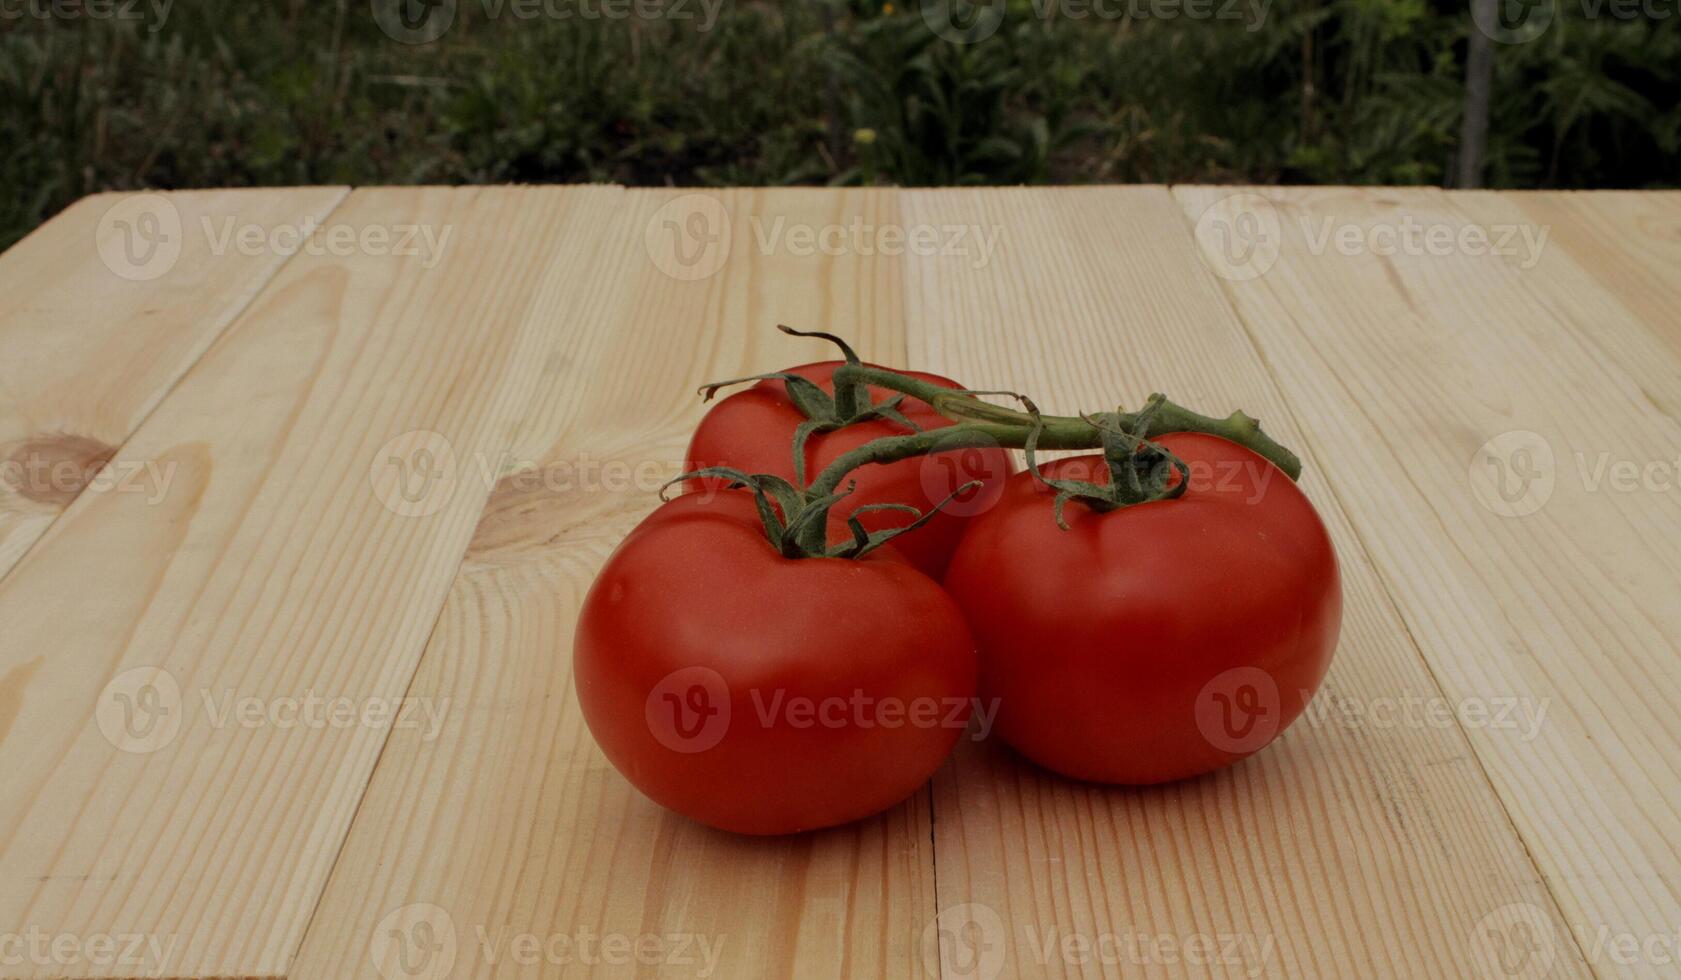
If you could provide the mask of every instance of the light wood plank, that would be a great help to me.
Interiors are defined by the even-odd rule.
[[[1526,256],[1477,253],[1457,246],[1445,253],[1316,250],[1306,232],[1327,223],[1364,230],[1409,221],[1459,231],[1474,222],[1447,195],[1427,189],[1360,191],[1264,191],[1280,218],[1281,254],[1267,274],[1226,288],[1271,363],[1410,629],[1445,690],[1456,697],[1502,695],[1550,710],[1533,740],[1473,729],[1470,740],[1565,913],[1576,943],[1601,975],[1660,976],[1674,967],[1645,952],[1625,963],[1618,943],[1671,943],[1681,912],[1681,820],[1672,804],[1681,788],[1681,730],[1668,695],[1681,683],[1681,611],[1672,600],[1681,562],[1670,545],[1681,528],[1677,492],[1623,491],[1592,477],[1599,461],[1674,461],[1681,427],[1662,406],[1674,400],[1675,360],[1656,340],[1636,329],[1625,308],[1561,252],[1525,266]],[[1186,188],[1177,192],[1189,218],[1230,204],[1227,190]]]
[[[1612,298],[1649,327],[1671,350],[1681,353],[1681,319],[1675,312],[1681,305],[1681,277],[1675,273],[1681,266],[1681,191],[1600,191],[1592,192],[1456,192],[1451,199],[1468,213],[1481,206],[1498,207],[1505,221],[1512,210],[1520,210],[1529,222],[1547,230],[1551,249],[1564,252]]]
[[[961,255],[913,258],[906,286],[912,362],[952,374],[970,385],[1026,390],[1058,412],[1137,404],[1156,388],[1209,411],[1248,410],[1305,457],[1305,484],[1336,540],[1344,577],[1345,617],[1338,657],[1308,716],[1259,756],[1211,777],[1157,788],[1126,789],[1077,784],[1044,773],[995,745],[961,751],[936,781],[935,819],[939,897],[946,928],[981,923],[1005,976],[1494,976],[1484,928],[1505,925],[1497,910],[1516,904],[1541,929],[1567,936],[1553,904],[1456,723],[1405,710],[1406,699],[1437,704],[1444,696],[1406,631],[1327,478],[1326,451],[1294,417],[1198,253],[1176,202],[1161,187],[1014,191],[916,191],[904,196],[907,222],[997,229],[998,257],[979,269]],[[1566,938],[1551,964],[1554,977],[1587,975]],[[966,976],[973,948],[953,943],[945,975]]]
[[[543,370],[553,309],[550,267],[566,268],[588,256],[594,228],[573,209],[607,190],[408,189],[356,191],[334,214],[334,223],[355,230],[416,226],[449,237],[441,255],[400,255],[373,243],[350,254],[297,255],[122,448],[115,462],[154,462],[162,476],[150,493],[91,490],[81,495],[0,588],[0,763],[8,788],[0,803],[0,933],[88,938],[118,933],[157,941],[160,951],[135,964],[77,944],[71,962],[23,962],[21,975],[281,976],[298,946],[391,725],[425,723],[424,713],[383,720],[376,711],[404,694],[491,488],[466,476],[422,480],[400,495],[395,461],[452,473],[416,450],[447,445],[461,461],[506,449]],[[254,724],[233,701],[246,697],[261,710]],[[419,429],[437,434],[431,444],[408,435]]]
[[[0,414],[0,579],[7,573],[194,362],[299,246],[291,238],[240,249],[224,231],[231,226],[268,230],[298,228],[324,220],[347,192],[343,187],[276,190],[223,190],[169,194],[100,194],[80,200],[0,256]]]
[[[681,192],[631,191],[602,243],[601,260],[553,317],[547,380],[518,437],[523,466],[541,479],[505,478],[491,500],[411,692],[456,704],[437,740],[394,732],[294,969],[294,976],[380,976],[377,958],[409,953],[418,969],[422,938],[451,937],[422,975],[480,976],[647,975],[742,977],[912,976],[921,972],[920,934],[935,907],[926,795],[879,818],[827,832],[777,839],[746,839],[709,830],[647,802],[609,766],[583,726],[571,685],[571,643],[577,607],[597,568],[624,533],[656,505],[655,485],[678,471],[690,431],[704,409],[694,393],[700,382],[829,357],[826,346],[774,333],[776,322],[841,333],[866,356],[900,362],[904,345],[898,260],[846,245],[836,255],[789,244],[789,229],[896,224],[892,192],[781,190],[713,194],[731,220],[727,261],[703,252],[696,266],[671,265],[672,221],[687,234],[694,197]],[[647,947],[590,952],[580,944],[601,939]],[[541,944],[521,963],[513,944],[524,935]],[[713,211],[700,208],[701,231],[722,228]],[[678,281],[661,270],[705,272],[711,276]],[[592,465],[623,483],[585,475]]]
[[[1681,193],[1594,193],[1522,194],[1459,190],[1439,195],[1420,194],[1430,205],[1422,214],[1451,228],[1486,229],[1491,239],[1541,243],[1539,247],[1514,244],[1504,263],[1484,263],[1503,288],[1522,292],[1535,307],[1547,311],[1549,329],[1564,331],[1580,346],[1580,354],[1599,364],[1625,386],[1646,413],[1681,419],[1681,240]],[[1659,461],[1671,476],[1672,497],[1681,498],[1681,445]],[[1599,462],[1596,452],[1566,461],[1578,479],[1592,479]],[[1637,507],[1630,516],[1644,521],[1645,511]]]

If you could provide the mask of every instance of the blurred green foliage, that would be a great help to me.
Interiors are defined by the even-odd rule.
[[[1464,5],[1417,0],[1215,0],[1202,9],[1160,0],[1014,0],[958,42],[942,7],[868,0],[674,0],[660,17],[607,17],[601,0],[543,0],[556,16],[517,17],[515,0],[458,0],[452,28],[431,44],[401,44],[383,33],[373,13],[384,0],[237,0],[133,7],[134,18],[95,18],[67,0],[49,17],[29,16],[51,0],[9,0],[0,30],[0,247],[82,195],[103,189],[344,183],[616,181],[631,184],[1186,182],[1442,183],[1457,149],[1470,18]],[[1551,25],[1532,41],[1496,46],[1486,179],[1492,187],[1674,186],[1681,174],[1681,0],[1647,0],[1640,16],[1619,17],[1611,0],[1539,0],[1557,4]]]

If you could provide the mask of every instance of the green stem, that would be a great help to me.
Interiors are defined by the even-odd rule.
[[[1007,448],[1022,448],[1035,422],[1034,414],[982,401],[974,396],[882,369],[859,365],[838,368],[834,375],[839,382],[858,380],[920,399],[956,423],[977,422],[1000,427],[995,444]],[[1248,448],[1269,460],[1294,480],[1299,479],[1302,464],[1296,455],[1262,431],[1259,421],[1238,410],[1223,418],[1202,415],[1164,398],[1150,417],[1147,431],[1135,433],[1143,439],[1174,432],[1199,432],[1218,436]],[[1041,414],[1037,419],[1044,427],[1039,444],[1044,449],[1081,449],[1102,447],[1101,432],[1085,419]],[[852,457],[872,448],[868,444],[838,459],[818,477],[820,481]],[[1119,412],[1116,421],[1128,428],[1136,422],[1139,413]],[[891,459],[866,459],[846,467],[846,471],[866,462],[889,462],[905,456],[896,456]],[[834,477],[836,486],[844,471]],[[950,428],[935,431],[949,433]]]
[[[834,371],[835,385],[864,383],[899,392],[926,402],[955,425],[906,435],[873,440],[837,458],[805,489],[810,500],[833,496],[851,471],[868,464],[884,464],[932,453],[971,448],[1026,448],[1031,438],[1038,450],[1104,449],[1104,430],[1088,419],[1021,411],[986,402],[969,393],[953,390],[888,370],[851,363]],[[1302,465],[1295,454],[1262,431],[1257,420],[1238,410],[1223,419],[1202,415],[1154,395],[1144,411],[1112,415],[1112,423],[1142,439],[1173,432],[1199,432],[1218,436],[1248,448],[1274,463],[1293,480],[1299,477]],[[800,528],[798,545],[809,553],[821,553],[826,546],[827,518],[810,521]]]
[[[1030,428],[1013,425],[979,422],[963,422],[951,426],[900,436],[875,439],[837,458],[816,477],[807,492],[818,495],[834,492],[849,473],[860,466],[873,463],[888,463],[932,453],[971,448],[1024,448]],[[1082,420],[1073,419],[1074,427],[1066,424],[1069,420],[1057,420],[1058,426],[1047,425],[1037,442],[1040,449],[1089,449],[1099,445],[1093,428]]]

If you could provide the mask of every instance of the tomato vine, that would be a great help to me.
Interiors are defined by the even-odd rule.
[[[783,556],[860,558],[896,537],[919,528],[949,502],[975,485],[968,483],[926,511],[901,503],[868,504],[846,518],[852,540],[829,543],[829,509],[851,493],[850,474],[861,467],[968,448],[1022,449],[1036,478],[1056,491],[1054,518],[1064,528],[1064,504],[1073,499],[1101,512],[1182,495],[1191,477],[1185,463],[1155,439],[1174,432],[1214,435],[1258,453],[1295,481],[1301,474],[1300,458],[1261,429],[1259,420],[1238,409],[1223,417],[1203,415],[1154,392],[1141,408],[1067,416],[1044,415],[1030,397],[1012,392],[950,389],[904,373],[863,363],[851,346],[835,335],[777,326],[785,334],[827,340],[838,347],[846,362],[832,373],[832,394],[794,372],[778,372],[709,383],[699,390],[707,401],[725,387],[750,381],[778,380],[784,384],[789,399],[807,418],[795,431],[792,446],[795,481],[726,467],[706,467],[680,475],[671,484],[708,477],[752,491],[769,540]],[[837,457],[807,482],[804,446],[812,435],[875,419],[887,420],[910,430],[904,435],[879,437]],[[1035,451],[1100,449],[1110,472],[1108,483],[1048,478],[1039,473]],[[907,398],[919,400],[954,424],[936,429],[921,429],[899,410]],[[913,519],[901,527],[866,532],[855,514],[883,510],[907,513]],[[982,400],[983,395],[1012,397],[1023,407],[1016,409]],[[871,387],[895,393],[880,403],[872,401]]]

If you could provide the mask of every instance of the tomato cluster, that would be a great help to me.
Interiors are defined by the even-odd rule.
[[[1340,579],[1330,538],[1310,503],[1277,461],[1293,459],[1239,412],[1224,420],[1150,410],[1108,426],[989,409],[946,379],[864,366],[847,350],[847,360],[795,367],[727,397],[710,410],[692,438],[685,492],[666,502],[629,534],[600,572],[581,610],[574,647],[576,691],[588,725],[610,762],[649,798],[708,825],[747,834],[783,834],[848,822],[894,806],[927,782],[965,730],[991,731],[1033,762],[1075,779],[1138,785],[1180,779],[1222,768],[1264,747],[1299,715],[1327,672],[1341,617]],[[1104,451],[1033,465],[1033,444]],[[1028,449],[1029,470],[1016,473],[1007,445]]]

